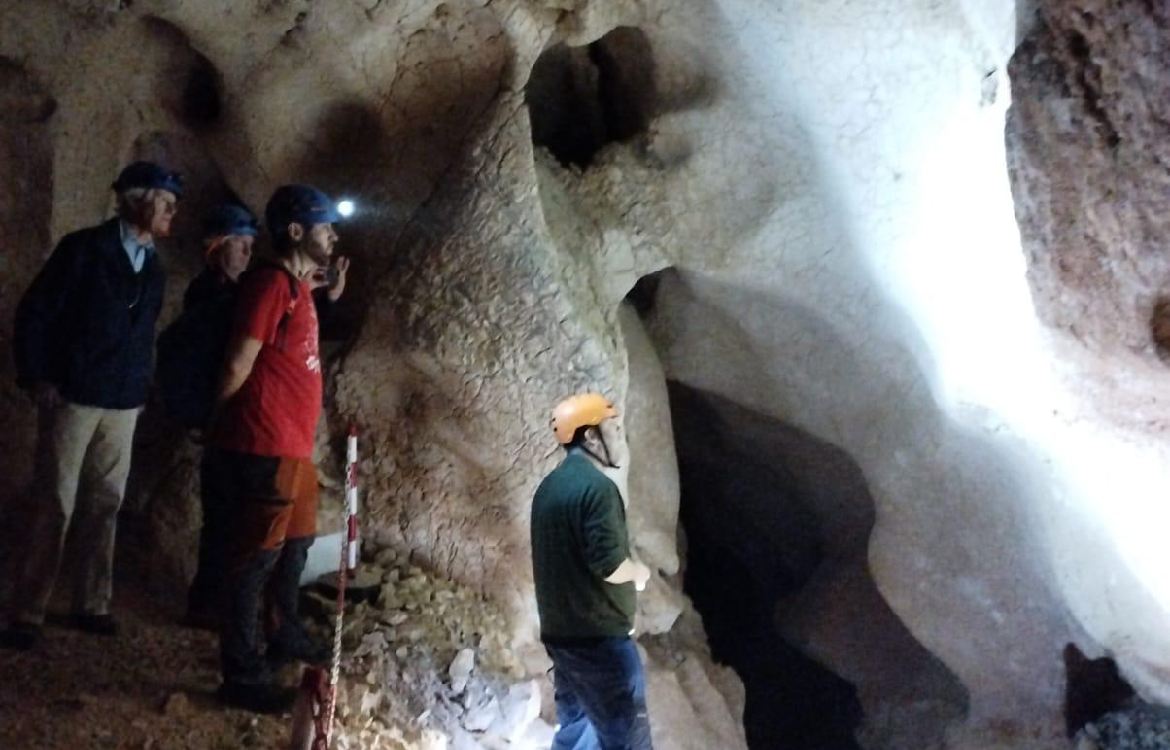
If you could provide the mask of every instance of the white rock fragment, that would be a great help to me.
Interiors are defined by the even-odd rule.
[[[459,651],[451,663],[448,671],[451,681],[451,687],[453,695],[457,696],[462,694],[466,688],[467,684],[475,665],[475,653],[473,649],[466,648]]]
[[[456,727],[452,734],[451,750],[484,750],[484,746],[472,735],[468,732]]]
[[[552,746],[553,741],[556,731],[555,727],[542,719],[537,717],[529,726],[522,737],[514,744],[517,750],[543,750]]]
[[[493,696],[488,696],[481,702],[468,708],[462,719],[462,724],[465,729],[471,732],[485,732],[499,720],[503,719],[499,701]]]
[[[360,702],[360,713],[364,715],[373,714],[379,709],[383,699],[383,691],[379,689],[375,690],[368,689],[363,691]]]
[[[527,730],[540,714],[541,704],[540,688],[536,679],[510,686],[501,708],[501,715],[488,730],[489,734],[501,737],[514,744]]]
[[[384,633],[380,631],[375,630],[362,637],[361,643],[354,656],[360,656],[379,653],[385,651],[389,644]]]
[[[419,744],[419,750],[448,750],[449,744],[449,738],[440,731],[433,729],[425,729],[422,733]]]

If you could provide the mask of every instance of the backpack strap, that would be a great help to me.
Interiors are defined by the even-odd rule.
[[[266,267],[278,270],[288,279],[290,294],[290,301],[277,326],[275,345],[278,350],[285,351],[288,325],[294,312],[299,299],[300,289],[300,282],[284,265],[273,261],[265,261],[256,268]]]

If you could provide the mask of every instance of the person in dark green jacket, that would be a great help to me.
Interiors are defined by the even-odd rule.
[[[615,483],[600,470],[616,467],[610,449],[620,429],[613,404],[599,393],[571,396],[556,407],[553,419],[554,434],[567,453],[565,460],[542,481],[534,496],[531,518],[533,568],[542,640],[553,662],[558,727],[552,750],[652,750],[642,662],[634,640],[635,590],[643,590],[651,574],[647,567],[631,558],[623,499]]]

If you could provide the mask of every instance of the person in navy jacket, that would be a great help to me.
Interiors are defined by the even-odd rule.
[[[63,237],[22,298],[15,314],[14,350],[18,381],[39,409],[36,461],[28,527],[23,537],[28,545],[15,585],[14,608],[8,629],[0,636],[0,646],[28,650],[38,642],[68,530],[74,525],[79,570],[71,588],[74,624],[85,631],[114,636],[118,627],[109,612],[116,521],[130,466],[132,438],[138,414],[145,403],[152,374],[155,325],[163,301],[164,272],[153,242],[169,235],[182,191],[181,176],[152,163],[135,162],[123,169],[113,187],[117,195],[118,217]]]

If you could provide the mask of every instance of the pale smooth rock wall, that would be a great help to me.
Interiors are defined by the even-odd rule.
[[[868,561],[878,589],[915,638],[937,655],[968,689],[972,724],[1057,740],[1063,677],[1058,653],[1064,642],[1084,637],[1066,610],[1053,575],[1048,520],[1056,507],[1045,459],[1034,454],[1021,428],[1005,427],[995,380],[976,365],[990,355],[1009,315],[962,316],[964,306],[981,299],[1034,321],[1023,287],[1011,279],[1023,270],[1004,167],[1003,122],[1009,91],[1003,67],[1013,48],[1016,23],[1011,3],[797,3],[725,3],[705,28],[703,43],[724,52],[716,93],[707,107],[657,119],[649,151],[687,152],[688,158],[666,181],[669,259],[682,273],[664,279],[650,326],[668,376],[791,424],[843,449],[858,462],[873,494],[877,514]],[[616,171],[629,181],[639,168],[616,154],[600,193],[622,196]],[[633,222],[663,207],[631,189],[619,213]],[[688,154],[686,145],[692,133],[719,133]],[[682,175],[703,175],[673,189]]]

